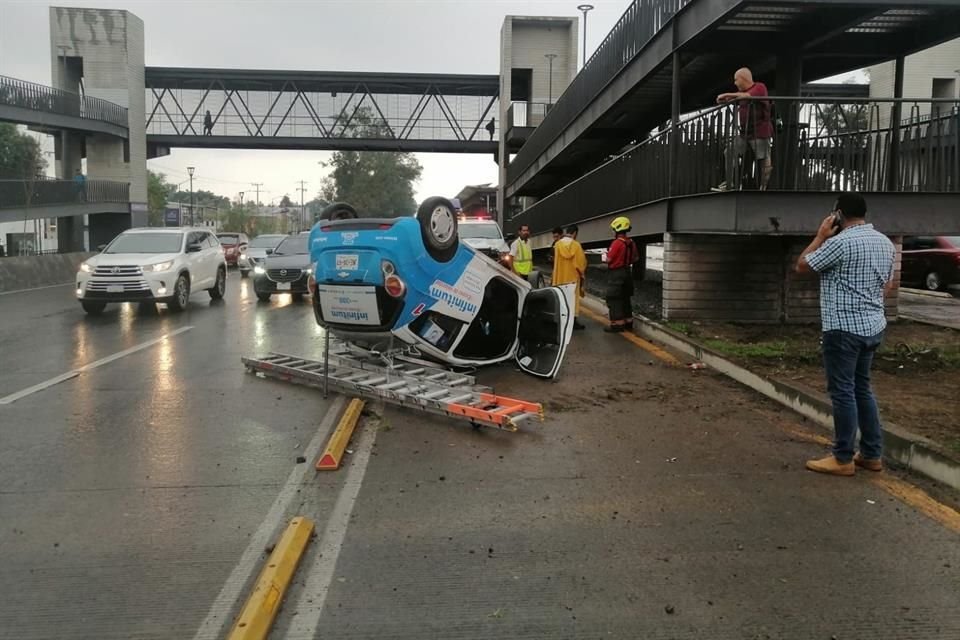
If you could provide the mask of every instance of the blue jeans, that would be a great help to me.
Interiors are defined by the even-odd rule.
[[[882,456],[882,431],[877,404],[870,385],[870,371],[875,353],[882,341],[883,333],[870,337],[864,337],[842,331],[828,331],[823,333],[823,354],[829,392],[832,401],[835,432],[833,454],[840,463],[847,463],[853,460],[858,427],[861,435],[860,448],[863,458],[879,460]]]

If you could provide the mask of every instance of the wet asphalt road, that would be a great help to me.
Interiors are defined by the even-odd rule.
[[[502,394],[545,402],[548,421],[511,435],[390,409],[361,423],[346,468],[321,476],[294,459],[324,438],[340,400],[306,389],[253,378],[239,364],[240,355],[275,350],[319,356],[322,341],[306,303],[257,304],[249,283],[233,277],[224,303],[214,305],[201,293],[183,315],[113,307],[101,318],[86,318],[66,287],[0,297],[0,399],[121,351],[169,337],[0,408],[0,638],[219,638],[276,529],[296,513],[315,519],[319,533],[304,558],[271,638],[825,638],[960,638],[960,533],[892,496],[874,477],[828,478],[803,471],[803,460],[823,451],[797,419],[710,372],[667,367],[618,336],[603,335],[595,323],[576,337],[558,382],[539,382],[503,366],[480,376]]]

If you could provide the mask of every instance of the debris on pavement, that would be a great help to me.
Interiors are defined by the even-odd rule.
[[[306,462],[306,458],[303,456],[298,456],[296,459],[296,463],[298,464],[302,464]]]
[[[665,612],[670,615],[673,615],[675,612],[675,607],[671,605],[667,605],[665,608]]]
[[[700,362],[695,362],[697,363],[691,363],[688,367],[689,369],[694,370],[701,370],[706,369],[706,365],[704,363]]]

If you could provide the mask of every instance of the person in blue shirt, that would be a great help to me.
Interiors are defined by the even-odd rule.
[[[77,169],[73,180],[74,182],[78,200],[85,202],[87,198],[86,195],[86,179],[82,172],[78,169]]]
[[[855,193],[843,193],[837,198],[834,210],[822,223],[813,242],[803,251],[796,265],[797,273],[817,272],[820,276],[820,293],[823,357],[829,392],[832,401],[835,435],[832,455],[807,462],[806,467],[815,472],[852,477],[857,466],[873,471],[882,471],[882,429],[877,404],[870,385],[870,372],[874,356],[881,343],[886,325],[884,299],[893,285],[896,253],[893,243],[866,221],[867,206],[863,197]],[[858,428],[860,432],[860,452],[854,452]]]

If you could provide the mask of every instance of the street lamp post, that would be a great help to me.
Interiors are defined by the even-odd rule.
[[[193,178],[195,167],[189,166],[187,167],[190,183],[190,223],[192,227],[194,224],[194,199],[193,182]]]
[[[581,4],[576,8],[583,13],[583,43],[582,45],[583,55],[581,68],[585,67],[586,53],[587,23],[587,13],[595,8],[593,5],[587,4]]]
[[[552,104],[552,90],[553,62],[557,55],[556,53],[549,53],[544,55],[546,59],[547,57],[549,63],[548,80],[548,109],[550,104]]]

